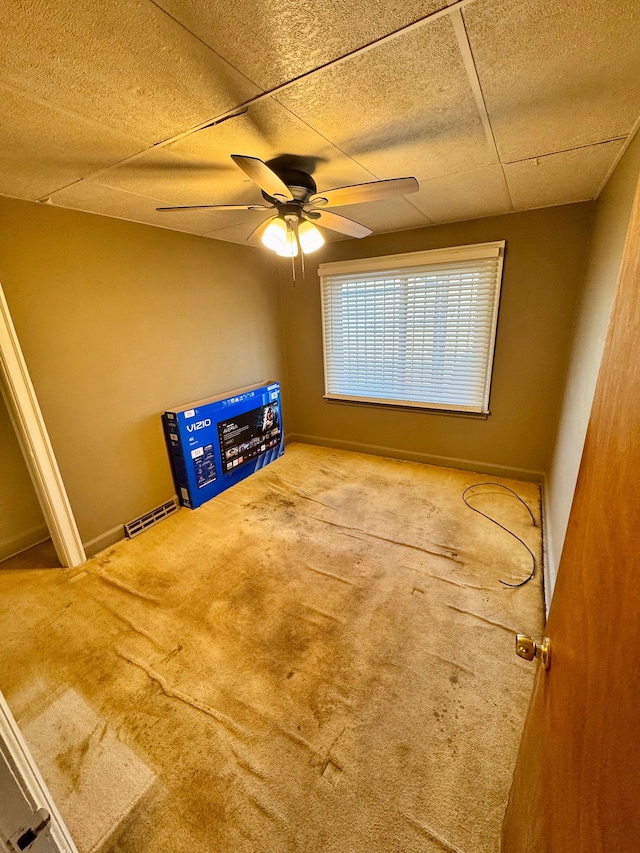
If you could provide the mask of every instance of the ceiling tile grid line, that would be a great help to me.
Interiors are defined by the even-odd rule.
[[[555,0],[498,0],[473,4],[464,11],[464,19],[496,140],[503,161],[523,160],[554,151],[592,144],[629,133],[640,109],[640,7],[636,0],[582,0],[578,3],[559,3]]]
[[[618,154],[613,160],[609,169],[603,179],[599,187],[595,198],[599,197],[623,156],[626,151],[633,141],[636,136],[640,131],[640,115],[639,115],[632,129],[623,144]]]
[[[100,178],[113,169],[125,164],[130,164],[144,157],[148,152],[166,147],[208,127],[234,117],[240,110],[249,109],[268,98],[278,95],[302,80],[306,80],[318,73],[353,59],[440,19],[448,16],[478,0],[454,0],[454,2],[412,23],[398,29],[376,40],[289,80],[272,90],[260,93],[254,97],[173,136],[158,142],[146,149],[123,159],[105,168],[91,173],[87,178],[93,180]],[[148,1],[163,13],[168,14],[152,0]],[[66,189],[76,181],[58,189]],[[53,193],[48,193],[39,200],[46,198]],[[221,57],[224,62],[228,62],[225,57]],[[180,21],[176,21],[182,28]],[[171,20],[177,20],[170,16]],[[185,28],[185,32],[191,32]]]
[[[0,78],[24,87],[54,103],[93,117],[112,130],[129,131],[133,123],[137,123],[137,134],[152,144],[193,125],[205,115],[218,114],[255,94],[258,90],[215,54],[146,0],[112,0],[107,4],[97,4],[92,0],[62,0],[55,4],[37,0],[23,0],[5,5],[0,33]]]
[[[163,151],[161,146],[153,146],[138,153],[124,158],[103,168],[97,170],[77,180],[72,181],[51,191],[37,200],[41,202],[45,202],[50,197],[69,189],[75,185],[84,182],[101,183],[100,179],[116,171],[130,162],[142,161],[144,154],[144,165],[149,166],[152,157],[158,152],[164,157],[173,159],[176,171],[179,167],[191,167],[196,168],[197,164],[179,153]],[[141,193],[134,190],[125,190],[124,191],[138,196],[157,200],[155,196]],[[173,204],[175,200],[166,198],[160,200],[165,204]]]
[[[368,0],[364,3],[354,4],[349,0],[307,0],[303,3],[283,3],[279,0],[196,0],[153,0],[217,50],[258,84],[263,91],[270,91],[289,80],[414,22],[445,6],[445,0],[405,0],[401,3],[391,3],[386,0]],[[249,38],[243,38],[250,20]]]
[[[173,202],[170,200],[142,194],[131,190],[124,189],[120,187],[121,188],[117,188],[117,192],[134,198],[152,202],[159,205],[169,205]],[[206,212],[204,211],[200,214],[214,220],[221,220],[220,216],[213,212]],[[65,187],[55,192],[63,192],[71,187]],[[47,204],[51,202],[40,202]],[[113,190],[114,188],[106,187]],[[224,227],[224,224],[219,227]],[[69,186],[75,186],[73,184]]]
[[[106,217],[110,219],[114,219],[119,222],[128,222],[133,224],[142,225],[163,230],[170,230],[179,233],[207,238],[218,233],[217,231],[205,230],[201,231],[195,230],[191,227],[187,228],[182,228],[178,227],[178,223],[170,224],[162,224],[151,222],[147,220],[136,219],[129,216],[112,214],[103,212],[97,213],[84,207],[76,207],[70,204],[66,204],[64,209],[86,214]]]
[[[13,88],[0,87],[0,188],[4,193],[32,201],[47,195],[60,186],[77,180],[108,164],[116,162],[137,151],[146,143],[104,127],[98,127],[84,119],[61,114],[45,102],[34,102]]]
[[[277,98],[273,98],[277,103],[297,120],[306,125],[311,130],[327,141],[327,143],[338,149],[347,158],[360,168],[364,169],[374,180],[379,180],[380,176],[368,169],[354,157],[350,155],[336,143],[332,141],[318,129],[305,120]],[[405,197],[405,199],[426,221],[427,225],[435,224],[433,220],[423,211],[416,205],[412,201],[411,197]]]
[[[611,142],[619,142],[629,140],[629,135],[619,135],[604,139],[591,143],[556,150],[543,153],[538,155],[511,160],[502,160],[502,165],[507,166],[527,162],[534,160],[540,161],[548,157],[552,157],[559,154],[565,154],[571,152],[589,149],[601,145],[606,145]]]
[[[478,110],[485,132],[488,144],[492,147],[496,157],[499,161],[499,156],[489,117],[487,111],[471,48],[468,39],[461,12],[455,9],[450,16],[469,82],[475,98]]]
[[[500,165],[504,189],[509,200],[510,210],[514,210],[513,203],[493,132],[476,66],[461,10],[456,8],[451,14],[450,18],[458,43],[467,75],[485,132],[487,141]]]
[[[307,121],[279,99],[275,96],[273,99],[279,106],[293,117],[297,121],[303,124],[316,134],[326,141],[328,145],[334,147],[346,157],[353,162],[360,168],[364,169],[373,180],[378,180],[380,177],[372,172],[345,151],[337,144],[328,138],[322,131],[315,127]]]
[[[622,146],[622,141],[599,143],[586,147],[543,157],[537,157],[504,166],[516,209],[520,210],[553,206],[560,202],[571,203],[590,200],[594,198],[603,178]]]
[[[162,6],[154,0],[147,0],[148,3],[182,29],[191,37],[197,40],[200,44],[219,58],[223,62],[230,66],[237,73],[258,89],[264,92],[264,88],[250,78],[239,68],[233,62],[218,51],[191,29]],[[221,120],[232,116],[223,114]],[[243,105],[241,105],[235,109],[240,109]]]
[[[319,191],[412,174],[421,183],[417,193],[343,211],[377,233],[597,199],[640,126],[640,8],[635,0],[589,0],[567,5],[550,0],[405,0],[402,5],[373,0],[356,9],[346,0],[307,0],[304,6],[282,7],[279,0],[116,0],[104,6],[92,0],[60,0],[60,4],[39,6],[43,0],[24,0],[8,8],[0,36],[0,194],[53,204],[196,233],[219,233],[222,239],[242,241],[241,214],[222,211],[199,217],[156,213],[157,205],[253,204],[257,189],[230,161],[231,152],[258,158],[278,168],[299,168],[313,176]]]
[[[83,177],[59,187],[36,200],[43,202],[50,196],[67,189],[83,181],[97,181],[115,170],[127,165],[141,161],[145,161],[156,152],[161,151],[169,144],[164,142],[155,144],[131,155],[118,160],[104,167],[95,170]],[[230,114],[216,120],[206,123],[201,129],[202,130],[219,125],[226,121],[239,117],[245,114],[248,110],[242,110],[242,107],[237,107]],[[164,203],[170,203],[166,199]],[[178,153],[176,156],[181,157]]]
[[[60,105],[48,99],[45,99],[25,89],[7,81],[0,79],[0,89],[17,94],[33,103],[51,110],[62,116],[67,117],[91,126],[99,130],[104,130],[105,125],[101,122],[96,120],[91,117]],[[141,137],[116,128],[109,128],[113,133],[139,144],[147,146],[141,153],[145,152],[150,144],[150,140]]]
[[[27,146],[11,139],[11,132],[16,133],[21,120],[27,125],[35,123],[35,131],[30,134],[29,142],[36,140],[38,131],[48,137],[49,143],[48,155],[52,169],[57,157],[61,161],[63,153],[67,156],[75,146],[74,176],[72,181],[70,173],[61,179],[63,184],[49,184],[34,193],[15,196],[13,192],[5,186],[2,191],[3,195],[43,202],[60,189],[86,179],[105,167],[99,161],[111,158],[108,168],[122,161],[127,149],[137,156],[148,151],[149,140],[136,135],[109,127],[84,114],[71,110],[6,81],[0,79],[0,102],[4,102],[9,98],[18,98],[21,104],[18,113],[4,117],[6,122],[4,137],[5,151],[0,144],[0,158],[6,162],[11,153],[6,146],[9,138],[11,149],[16,144],[13,155],[19,154],[24,162]],[[89,145],[88,131],[99,134],[103,145],[99,148]],[[54,145],[63,127],[66,133],[66,145]],[[85,138],[85,144],[81,152],[75,145]],[[79,158],[80,153],[85,158],[93,157],[96,161],[91,163]],[[117,142],[117,149],[106,144],[108,140],[113,143]],[[38,111],[38,115],[34,116],[34,110]]]
[[[497,162],[495,155],[487,145],[485,133],[464,67],[456,38],[447,16],[424,28],[340,67],[326,70],[309,81],[303,81],[278,97],[297,115],[302,117],[370,171],[384,180],[401,174],[412,175],[420,181],[444,173],[464,170]]]
[[[404,197],[406,202],[412,206],[426,221],[425,225],[432,225],[436,224],[435,220],[428,216],[428,214],[414,203],[411,197]],[[397,230],[402,230],[401,228]]]
[[[80,183],[60,193],[64,208],[165,228],[201,235],[224,227],[224,221],[219,217],[207,212],[190,210],[177,212],[169,220],[156,210],[159,200],[133,193],[126,190],[101,186],[89,187],[85,184]]]
[[[179,134],[156,143],[155,147],[161,147],[179,141],[187,136],[205,128],[214,121],[219,121],[226,118],[244,107],[250,108],[267,98],[275,97],[300,82],[306,80],[322,71],[336,67],[346,62],[365,54],[415,30],[451,14],[451,12],[477,2],[477,0],[455,0],[454,5],[444,7],[412,23],[398,29],[378,39],[292,78],[284,83],[261,93],[234,107],[208,119]]]

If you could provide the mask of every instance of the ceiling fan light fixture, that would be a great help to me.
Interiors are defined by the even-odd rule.
[[[306,220],[300,223],[298,231],[298,237],[301,249],[304,254],[309,254],[319,249],[325,242],[324,237],[314,224]]]
[[[291,227],[290,223],[287,223],[287,228],[284,247],[276,252],[280,256],[293,258],[298,255],[298,243],[294,229]]]
[[[284,220],[279,217],[275,217],[269,224],[262,235],[262,241],[265,246],[279,254],[285,250],[287,243],[288,232],[287,225]]]

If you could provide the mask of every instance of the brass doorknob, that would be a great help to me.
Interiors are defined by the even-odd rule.
[[[551,651],[550,640],[548,637],[544,637],[541,643],[535,642],[530,636],[522,634],[516,634],[516,654],[521,657],[530,661],[537,657],[541,660],[542,665],[544,669],[548,669],[550,664]]]

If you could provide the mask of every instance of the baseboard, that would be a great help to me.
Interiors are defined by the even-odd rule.
[[[557,569],[553,555],[551,515],[548,502],[549,500],[549,488],[547,475],[545,474],[542,486],[543,558],[544,581],[543,586],[546,617],[548,616],[556,580]]]
[[[114,527],[102,534],[83,544],[87,558],[94,556],[98,553],[110,547],[125,538],[124,523]],[[175,499],[179,506],[179,500],[175,494],[166,500]]]
[[[83,543],[87,558],[94,556],[98,553],[113,545],[119,541],[125,538],[124,527],[122,524],[111,529],[87,542]]]
[[[513,467],[473,460],[439,456],[413,451],[406,451],[395,448],[331,439],[322,437],[299,434],[291,434],[288,438],[289,443],[298,442],[375,455],[412,461],[444,467],[448,467],[497,476],[512,479],[529,481],[542,484],[544,480],[544,472]]]
[[[4,561],[20,554],[32,547],[40,544],[50,538],[49,532],[46,526],[39,526],[38,528],[32,529],[11,540],[4,543],[0,544],[0,561]]]

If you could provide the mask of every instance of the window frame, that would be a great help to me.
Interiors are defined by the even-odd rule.
[[[506,241],[502,240],[445,248],[319,264],[318,272],[320,282],[322,335],[323,341],[324,399],[330,402],[336,402],[407,409],[414,409],[485,418],[490,414],[489,404],[492,384],[498,319],[502,285],[504,258]],[[325,278],[330,276],[375,273],[432,265],[439,265],[468,260],[481,260],[497,258],[493,311],[488,327],[489,337],[485,363],[486,377],[481,406],[455,405],[440,402],[407,400],[332,393],[328,388],[328,357],[325,294]]]

